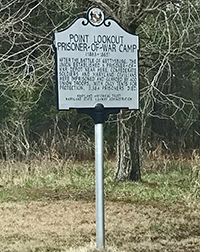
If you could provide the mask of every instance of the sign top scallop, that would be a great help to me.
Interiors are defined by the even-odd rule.
[[[99,8],[98,7],[94,7],[94,8],[89,9],[88,14],[87,13],[88,19],[89,21],[92,25],[97,26],[101,25],[104,21],[104,17],[105,19],[103,11]]]

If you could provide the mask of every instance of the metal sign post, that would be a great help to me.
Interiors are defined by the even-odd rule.
[[[103,152],[103,123],[108,115],[112,113],[119,113],[120,109],[139,109],[139,87],[138,60],[139,40],[138,36],[125,31],[118,22],[111,18],[105,18],[103,11],[98,7],[93,7],[88,10],[86,17],[79,17],[68,27],[61,31],[53,33],[53,43],[55,51],[56,72],[57,94],[57,100],[58,110],[62,110],[77,109],[78,113],[85,113],[91,116],[95,123],[95,161],[96,183],[96,231],[97,247],[101,248],[105,246],[104,213]]]
[[[114,114],[119,113],[120,109],[107,109],[101,104],[97,104],[94,109],[77,109],[78,113],[85,113],[91,116],[93,119],[95,123],[95,178],[96,200],[96,242],[97,248],[103,248],[105,245],[105,227],[104,222],[105,224],[104,215],[104,168],[103,147],[103,124],[106,118],[110,113]]]
[[[96,192],[96,240],[97,248],[101,248],[105,246],[105,238],[104,217],[104,185],[103,158],[103,123],[98,123],[96,124],[95,125],[95,164]]]

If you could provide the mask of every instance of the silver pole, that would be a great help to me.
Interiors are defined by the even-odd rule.
[[[103,161],[103,124],[101,123],[97,123],[99,124],[95,124],[95,166],[96,186],[96,242],[97,248],[103,248],[105,245],[105,238],[104,217],[104,182]]]

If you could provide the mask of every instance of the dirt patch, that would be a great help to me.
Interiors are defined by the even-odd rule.
[[[0,250],[1,252],[52,251],[97,251],[95,248],[96,232],[95,215],[95,202],[90,202],[62,200],[56,201],[20,203],[11,202],[1,203],[0,208]],[[158,208],[151,206],[147,206],[119,203],[105,202],[105,217],[106,241],[107,251],[130,251],[145,252],[149,251],[188,252],[200,252],[200,247],[199,212],[195,209],[182,207]]]

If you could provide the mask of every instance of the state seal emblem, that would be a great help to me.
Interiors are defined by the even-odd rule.
[[[91,8],[88,12],[88,19],[91,24],[95,26],[100,26],[104,21],[104,15],[103,11],[99,8],[98,7],[95,7]]]

